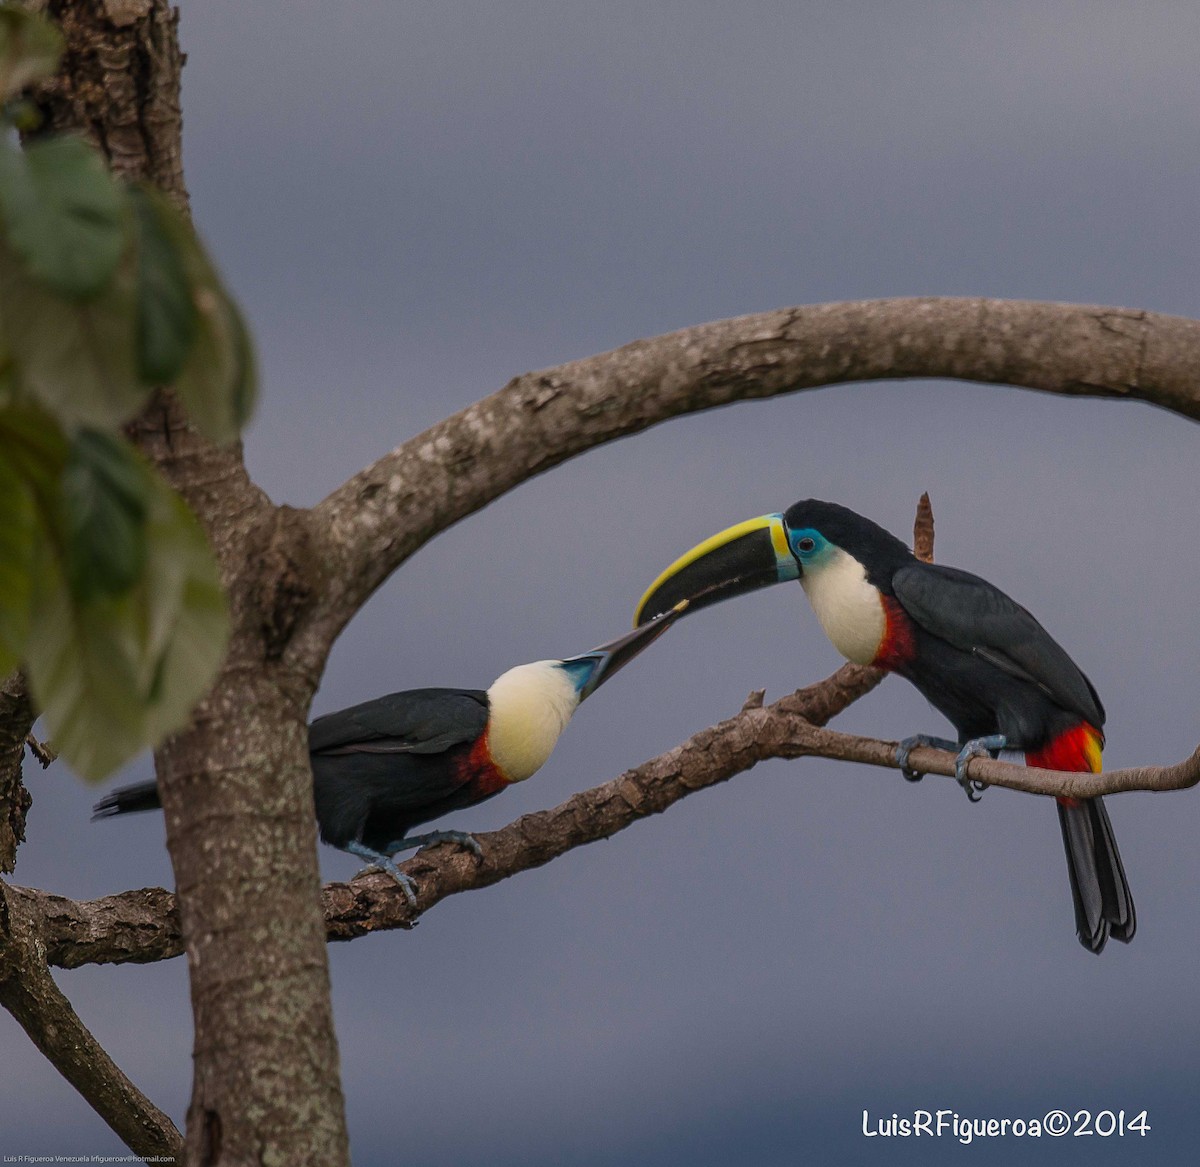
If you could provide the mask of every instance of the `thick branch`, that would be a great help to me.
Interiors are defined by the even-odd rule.
[[[512,380],[508,386],[409,440],[343,485],[318,507],[330,571],[329,592],[308,620],[293,648],[307,660],[320,660],[335,634],[387,575],[435,534],[527,479],[587,449],[679,415],[738,401],[846,382],[898,378],[951,378],[1019,386],[1060,394],[1139,399],[1200,419],[1200,391],[1195,376],[1195,354],[1200,348],[1200,322],[1127,309],[984,299],[922,298],[823,304],[705,324]]]
[[[323,889],[329,939],[348,940],[371,931],[410,927],[421,914],[449,895],[493,884],[520,872],[542,865],[573,848],[607,837],[699,790],[722,782],[768,758],[823,757],[895,768],[896,743],[837,733],[807,721],[799,712],[785,712],[782,705],[803,706],[804,690],[766,709],[749,709],[714,727],[705,730],[674,749],[604,785],[577,795],[552,810],[526,815],[497,833],[476,835],[485,855],[479,861],[449,845],[421,853],[403,866],[418,883],[417,906],[411,910],[386,877],[373,875]],[[974,759],[967,768],[970,778],[1032,793],[1084,797],[1130,790],[1174,790],[1200,783],[1200,749],[1177,766],[1136,768],[1096,775],[1046,771],[983,759]],[[934,750],[913,750],[910,761],[918,770],[954,776],[954,755]]]
[[[0,1001],[13,1015],[41,1051],[127,1145],[138,1155],[180,1161],[184,1142],[175,1125],[129,1081],[82,1022],[55,983],[41,949],[38,933],[43,922],[31,913],[27,895],[15,895],[0,882]]]
[[[374,931],[411,927],[418,917],[445,897],[489,885],[548,862],[570,850],[610,836],[699,790],[718,784],[770,758],[826,757],[895,769],[896,743],[834,732],[822,724],[877,681],[870,671],[847,664],[831,677],[764,708],[752,706],[610,782],[578,794],[553,809],[526,815],[499,831],[476,835],[484,852],[480,861],[450,844],[419,853],[401,867],[418,883],[417,906],[411,909],[388,876],[371,874],[347,884],[329,884],[323,891],[327,938],[344,941]],[[81,963],[148,962],[178,955],[182,948],[170,894],[156,888],[80,904],[39,891],[12,888],[37,918],[48,962],[73,967]],[[1135,768],[1094,774],[1047,771],[979,758],[969,762],[970,778],[1036,794],[1082,797],[1136,790],[1164,791],[1187,788],[1200,782],[1200,748],[1177,766]],[[953,775],[954,756],[941,751],[921,747],[911,752],[911,765],[927,773]]]

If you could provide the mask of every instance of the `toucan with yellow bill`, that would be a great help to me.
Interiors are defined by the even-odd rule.
[[[316,814],[321,840],[392,874],[411,903],[415,902],[412,880],[396,867],[393,856],[402,851],[451,840],[480,853],[477,841],[465,832],[450,830],[408,836],[411,828],[484,801],[539,771],[581,702],[656,639],[678,618],[687,605],[681,602],[633,631],[583,654],[562,660],[543,660],[514,667],[497,678],[487,690],[427,688],[397,692],[315,719],[308,728]],[[117,789],[94,806],[94,819],[161,807],[156,783],[148,782]]]
[[[1056,770],[1099,772],[1105,713],[1096,689],[1069,656],[1028,611],[987,581],[962,570],[921,562],[903,542],[875,523],[838,504],[809,499],[797,503],[782,514],[765,515],[731,527],[687,552],[658,577],[640,602],[635,622],[642,625],[686,598],[691,611],[778,582],[799,580],[827,637],[846,659],[903,675],[955,726],[957,742],[917,735],[899,744],[896,759],[909,777],[908,754],[915,745],[926,744],[957,751],[957,778],[974,800],[979,794],[964,772],[970,757],[1001,752],[1004,759]],[[1136,929],[1135,910],[1107,812],[1100,797],[1057,800],[1080,943],[1099,954],[1109,937],[1128,943]]]

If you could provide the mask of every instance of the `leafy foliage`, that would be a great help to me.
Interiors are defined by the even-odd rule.
[[[240,314],[186,220],[157,190],[115,181],[91,147],[77,137],[46,137],[19,150],[13,133],[20,90],[54,70],[62,45],[56,29],[22,9],[0,5],[0,161],[0,673],[23,663],[57,749],[86,777],[99,778],[182,724],[218,669],[228,634],[228,614],[211,551],[195,516],[120,432],[159,388],[173,388],[201,432],[218,443],[235,439],[253,408],[256,386],[251,342]]]
[[[0,151],[0,214],[4,217],[6,240],[34,278],[50,290],[66,297],[85,298],[94,295],[110,281],[126,243],[125,208],[121,188],[111,179],[98,155],[78,138],[58,137],[32,143],[24,152],[11,147]]]

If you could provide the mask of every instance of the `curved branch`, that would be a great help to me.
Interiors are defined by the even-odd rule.
[[[683,414],[734,402],[845,382],[901,378],[950,378],[1018,386],[1060,394],[1140,399],[1200,420],[1200,390],[1195,377],[1200,321],[1125,309],[986,299],[921,298],[838,303],[793,308],[696,326],[562,366],[517,377],[503,389],[412,438],[344,484],[315,508],[329,566],[328,591],[293,645],[303,659],[319,660],[337,632],[378,585],[425,541],[516,485],[587,449]]]
[[[0,882],[0,1001],[24,1028],[36,1046],[122,1140],[139,1156],[173,1162],[182,1160],[183,1140],[173,1122],[133,1085],[83,1023],[53,979],[40,948],[42,918],[32,910],[27,894],[16,894]]]

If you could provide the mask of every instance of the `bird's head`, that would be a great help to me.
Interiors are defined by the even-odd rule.
[[[681,602],[626,634],[580,655],[561,660],[545,660],[519,665],[502,674],[488,689],[489,715],[489,740],[492,756],[510,782],[530,777],[545,761],[580,703],[655,640],[686,610],[687,602]]]
[[[861,566],[862,576],[878,587],[884,587],[892,572],[913,557],[903,543],[877,524],[838,504],[811,499],[796,503],[785,512],[766,515],[737,524],[704,541],[675,561],[656,579],[640,601],[634,620],[640,624],[685,599],[691,612],[729,598],[781,582],[799,580],[807,585],[844,567],[850,559]]]

